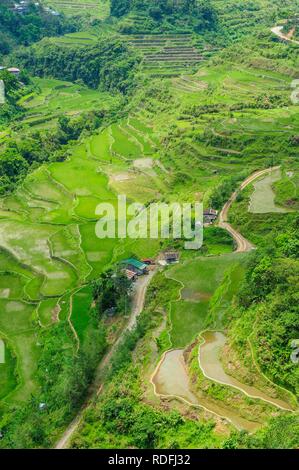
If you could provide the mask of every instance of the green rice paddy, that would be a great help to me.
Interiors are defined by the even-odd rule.
[[[249,211],[253,213],[263,213],[288,212],[287,208],[277,206],[275,203],[275,194],[273,190],[273,185],[281,180],[281,174],[280,170],[278,170],[273,172],[265,177],[254,183],[254,191],[251,196],[249,208]]]
[[[275,72],[217,65],[212,67],[202,67],[196,74],[152,80],[153,90],[149,97],[137,96],[135,105],[126,116],[85,138],[72,148],[67,161],[45,164],[31,173],[14,193],[0,199],[0,336],[7,339],[10,345],[7,362],[0,370],[1,395],[5,400],[26,399],[37,386],[35,375],[39,353],[37,332],[69,318],[80,342],[84,341],[91,304],[91,297],[88,284],[112,263],[133,253],[141,257],[154,257],[161,249],[160,240],[99,240],[95,233],[96,216],[95,209],[100,202],[108,201],[115,205],[118,194],[126,194],[129,201],[137,201],[147,204],[154,200],[176,201],[201,200],[207,205],[211,193],[225,177],[267,166],[273,149],[264,146],[264,135],[289,139],[298,132],[299,124],[298,106],[238,109],[228,112],[226,106],[235,106],[245,101],[250,103],[263,93],[275,93],[287,100],[290,95],[290,77]],[[186,346],[198,332],[210,324],[219,327],[224,323],[237,280],[242,278],[239,257],[229,254],[219,257],[218,253],[229,252],[232,246],[208,239],[208,258],[189,259],[171,269],[168,273],[186,286],[181,300],[172,303],[170,315],[171,323],[170,337],[174,347]],[[34,79],[38,90],[23,98],[20,103],[27,111],[21,125],[26,133],[54,126],[61,115],[75,116],[88,109],[107,108],[116,103],[119,98],[75,84],[49,79]],[[274,182],[275,205],[286,206],[287,201],[296,199],[298,180],[294,162],[290,160],[283,171],[282,180]],[[195,115],[192,106],[209,107],[219,103],[225,107],[216,114],[202,111]],[[62,39],[68,41],[92,41],[93,37],[78,35]],[[277,161],[286,159],[284,153],[274,148]]]
[[[48,128],[55,125],[59,116],[65,115],[69,117],[79,115],[86,110],[108,109],[111,103],[117,100],[117,97],[112,98],[108,93],[102,93],[84,86],[54,79],[34,78],[33,83],[39,89],[39,93],[31,93],[22,97],[19,102],[27,111],[23,124],[27,127],[41,130],[44,126]],[[57,37],[54,41],[57,42]]]
[[[169,331],[171,343],[173,348],[179,348],[186,347],[204,328],[219,328],[223,327],[223,321],[238,286],[242,279],[242,274],[244,267],[242,268],[246,255],[233,253],[215,257],[205,257],[192,259],[180,264],[174,266],[167,271],[166,277],[176,280],[180,283],[180,297],[178,300],[171,302],[170,313],[170,319],[171,327]]]
[[[43,5],[48,5],[54,9],[59,12],[65,13],[66,15],[87,14],[94,18],[105,19],[109,15],[110,9],[110,5],[108,0],[42,0]]]
[[[144,195],[148,186],[148,198],[152,198],[155,174],[151,176],[144,172],[134,170],[134,160],[154,155],[153,130],[147,123],[132,116],[132,124],[129,119],[113,125],[88,138],[73,148],[66,162],[45,164],[30,174],[14,193],[1,199],[0,210],[1,249],[0,254],[0,334],[9,341],[6,364],[0,366],[0,383],[7,384],[1,388],[1,396],[7,400],[27,399],[37,386],[34,375],[36,370],[39,351],[37,332],[69,317],[79,342],[84,341],[84,333],[89,324],[92,299],[91,288],[86,283],[97,278],[105,268],[122,257],[128,256],[133,252],[140,256],[154,256],[159,250],[159,240],[130,240],[121,242],[111,239],[100,240],[96,237],[95,228],[97,217],[95,211],[100,202],[110,202],[116,207],[117,192],[126,193],[129,199],[135,199],[138,194]],[[99,103],[112,103],[116,98],[58,80],[35,79],[40,92],[24,98],[20,104],[27,108],[26,118],[23,122],[24,128],[39,128],[45,113],[55,126],[55,119],[67,109],[67,113],[74,114]],[[134,175],[134,187],[124,185],[120,172]],[[35,124],[35,116],[39,123]]]

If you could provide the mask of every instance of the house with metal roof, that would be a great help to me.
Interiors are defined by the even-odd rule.
[[[148,265],[134,258],[129,258],[127,259],[123,260],[122,259],[121,264],[124,265],[126,269],[139,275],[147,274],[148,272]]]
[[[214,222],[217,218],[218,214],[218,211],[212,208],[209,208],[205,210],[203,214],[204,218],[204,223],[206,224],[210,224]]]
[[[18,76],[20,73],[20,69],[15,67],[10,67],[12,68],[8,68],[7,71],[12,74],[16,76]]]
[[[167,264],[177,263],[179,260],[179,252],[177,251],[169,250],[164,253],[164,259]]]

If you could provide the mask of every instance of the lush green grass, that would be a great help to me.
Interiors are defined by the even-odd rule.
[[[74,195],[78,197],[83,196],[89,196],[94,195],[106,202],[116,198],[107,188],[107,179],[103,173],[99,169],[98,164],[94,161],[86,159],[83,153],[80,156],[70,159],[63,164],[57,163],[52,164],[49,169],[53,178]],[[82,177],[84,174],[84,180]],[[86,183],[88,180],[88,186]]]
[[[204,84],[202,90],[194,91],[183,90],[169,91],[173,81],[152,83],[153,91],[145,98],[142,93],[135,97],[136,105],[129,117],[105,129],[74,148],[67,162],[46,165],[29,175],[24,184],[15,194],[1,200],[3,244],[9,252],[2,255],[3,269],[23,274],[29,279],[24,293],[37,300],[41,295],[65,295],[67,290],[78,287],[83,280],[94,278],[112,261],[133,252],[140,256],[153,256],[159,249],[159,242],[143,240],[118,244],[113,240],[98,240],[95,234],[95,208],[99,201],[115,200],[116,193],[126,194],[131,199],[145,202],[166,197],[172,200],[204,200],[206,204],[214,188],[228,175],[242,171],[245,166],[254,169],[263,165],[268,156],[253,145],[253,139],[262,139],[266,135],[290,137],[298,127],[299,119],[296,107],[233,111],[229,116],[226,109],[214,115],[202,114],[195,118],[189,108],[200,99],[200,106],[219,104],[227,106],[254,99],[262,93],[278,93],[285,98],[290,95],[290,77],[275,72],[217,65],[213,67],[202,67],[199,74],[192,76],[193,86]],[[36,85],[40,87],[40,93],[34,93],[21,101],[28,111],[26,118],[53,117],[65,112],[73,114],[107,101],[107,106],[112,102],[109,96],[68,83],[50,79],[36,79]],[[198,264],[197,268],[191,267],[179,279],[188,284],[191,294],[202,292],[211,299],[223,281],[224,272],[230,267],[221,265],[222,261],[216,256],[217,273],[214,268],[212,258],[207,265]],[[208,312],[207,304],[187,301],[173,309],[174,320],[173,337],[178,342],[180,328],[185,327],[184,305],[189,306],[192,329],[199,331]],[[172,136],[167,152],[160,152],[158,157],[164,170],[156,165],[150,170],[135,170],[133,160],[149,154],[156,158],[156,146],[162,149],[163,140],[171,128]],[[207,231],[206,252],[213,255],[231,251],[231,242],[214,233],[210,236]],[[42,323],[49,324],[52,320],[51,306],[55,300],[42,302],[40,309]],[[194,336],[186,331],[181,342],[187,343]],[[67,315],[67,304],[60,304],[62,318]],[[202,139],[207,126],[215,135]],[[198,277],[198,270],[203,270],[203,276]]]
[[[111,137],[110,128],[106,128],[106,129],[102,131],[99,135],[95,135],[90,141],[90,150],[92,154],[92,155],[100,160],[111,161],[113,157],[111,151],[112,138]]]
[[[171,344],[173,348],[184,348],[205,326],[209,303],[206,301],[197,302],[180,301],[178,302],[172,303],[171,310],[171,321],[172,327],[170,331]]]
[[[8,135],[18,133],[19,142],[24,132],[34,137],[34,131],[55,129],[60,115],[76,116],[89,109],[106,110],[103,126],[94,135],[82,137],[79,145],[69,145],[67,161],[47,163],[30,174],[19,188],[0,202],[0,330],[9,336],[13,358],[4,379],[0,372],[0,385],[6,381],[3,396],[14,388],[18,378],[19,387],[10,399],[26,399],[37,387],[36,375],[39,352],[36,334],[44,327],[51,331],[58,319],[63,322],[69,317],[70,299],[73,294],[72,323],[82,343],[88,329],[91,298],[89,287],[82,287],[86,281],[97,278],[104,269],[119,259],[133,253],[140,257],[153,256],[161,250],[160,240],[99,240],[95,233],[95,208],[100,201],[115,202],[117,193],[126,194],[129,199],[147,203],[157,200],[172,201],[202,201],[208,207],[210,195],[225,178],[265,167],[271,163],[284,163],[282,179],[275,184],[276,204],[294,207],[288,200],[297,200],[297,170],[294,165],[297,149],[292,143],[299,130],[299,110],[290,101],[293,68],[292,59],[283,57],[285,45],[271,44],[272,48],[262,48],[266,57],[247,54],[238,63],[233,50],[227,59],[214,57],[210,64],[201,66],[197,73],[186,77],[154,79],[136,89],[128,106],[124,104],[120,118],[108,116],[110,107],[118,103],[119,98],[76,84],[50,79],[34,79],[35,90],[19,100],[25,111],[24,119],[10,129],[0,132],[2,146]],[[185,347],[206,326],[224,328],[230,317],[230,305],[244,275],[244,257],[230,253],[232,249],[231,239],[212,228],[208,228],[203,253],[211,256],[196,258],[193,253],[182,256],[182,263],[169,269],[169,274],[185,285],[182,291],[183,299],[171,302],[170,318],[171,322],[170,337],[173,347]],[[71,34],[57,40],[61,45],[90,44],[95,40],[98,30]],[[153,158],[152,168],[137,168],[134,161],[145,156]],[[253,20],[245,11],[244,18],[239,10],[235,16],[237,27]],[[251,224],[258,228],[262,225],[270,232],[270,220],[252,218]],[[222,22],[228,21],[225,2],[219,0]],[[186,441],[183,437],[180,442],[187,445],[193,427],[186,427]],[[169,432],[162,442],[168,444],[174,440]],[[68,344],[75,339],[72,332],[67,328]],[[37,301],[34,305],[24,303],[29,299]],[[255,241],[265,237],[262,230]],[[17,363],[18,376],[12,374]],[[289,170],[295,173],[290,177],[285,172]],[[275,67],[280,56],[282,65]],[[272,58],[279,49],[279,57]],[[7,296],[7,283],[11,292]]]
[[[118,125],[112,125],[111,130],[112,128],[112,135],[114,140],[112,146],[112,151],[118,155],[122,156],[126,159],[136,159],[142,157],[142,151],[140,145],[126,134],[122,130]]]
[[[65,13],[66,15],[87,14],[91,15],[93,17],[101,19],[105,19],[109,14],[110,9],[108,0],[42,0],[42,4],[43,3],[52,7],[57,11]],[[77,33],[80,38],[83,33]],[[86,33],[85,32],[83,36],[84,38]]]
[[[287,212],[287,209],[275,205],[275,194],[273,190],[273,185],[281,181],[281,174],[279,170],[273,173],[264,177],[258,181],[254,183],[254,190],[251,196],[249,211],[253,213],[260,213]]]
[[[3,364],[0,363],[0,399],[1,399],[10,393],[16,387],[17,383],[15,375],[16,361],[9,346],[7,341],[5,341],[5,363]]]
[[[223,327],[227,325],[228,321],[231,317],[234,298],[237,294],[244,280],[246,269],[246,260],[248,255],[243,257],[240,261],[234,264],[226,271],[222,281],[215,291],[210,301],[209,310],[209,318],[208,322],[211,327],[218,329],[223,329]]]
[[[88,263],[93,269],[93,270],[90,276],[94,278],[98,277],[100,273],[101,273],[105,266],[107,266],[112,259],[113,253],[116,243],[117,243],[115,239],[101,239],[97,238],[95,230],[95,223],[88,223],[80,226],[80,233],[82,241],[82,248],[84,252]]]
[[[209,325],[214,326],[212,322],[221,323],[221,318],[225,309],[229,304],[236,289],[235,276],[239,276],[243,269],[238,267],[244,260],[244,255],[232,253],[217,257],[196,258],[186,261],[171,268],[167,273],[167,277],[173,278],[182,284],[181,294],[182,300],[176,301],[171,303],[170,316],[171,323],[170,336],[173,347],[185,347],[194,338],[200,333],[200,331]],[[220,287],[226,276],[230,276],[226,283],[226,289],[222,289],[223,292],[215,298],[217,290]],[[212,317],[207,313],[211,310]]]
[[[8,397],[9,401],[13,401],[17,403],[22,402],[26,402],[34,392],[38,391],[38,385],[36,379],[36,374],[38,361],[40,354],[40,346],[37,340],[37,336],[34,330],[27,330],[17,335],[12,338],[14,352],[16,353],[17,359],[18,382],[17,386]]]
[[[293,164],[291,168],[285,167],[283,173],[282,178],[274,184],[275,200],[276,204],[287,207],[291,209],[299,209],[299,177],[298,168],[297,164]]]
[[[43,128],[46,122],[47,129],[56,123],[58,116],[66,115],[70,117],[79,115],[83,112],[89,110],[108,109],[111,103],[118,98],[113,98],[107,93],[102,93],[84,86],[54,79],[38,78],[34,78],[33,82],[37,89],[37,91],[22,97],[19,102],[27,111],[26,116],[23,122],[24,125],[36,128]],[[63,37],[64,42],[67,37]],[[55,38],[56,43],[58,38]],[[71,43],[74,42],[70,39]]]
[[[28,281],[25,277],[20,275],[16,273],[6,273],[0,272],[0,298],[18,299],[24,297],[24,287]]]
[[[84,334],[89,324],[90,320],[90,310],[92,306],[93,298],[92,293],[92,289],[89,285],[77,291],[73,296],[73,300],[72,309],[71,321],[78,335],[80,342],[84,341]]]
[[[41,322],[42,326],[48,326],[58,320],[58,317],[59,309],[57,309],[57,305],[58,299],[56,298],[51,298],[41,301],[40,303],[37,310],[37,314],[40,322]]]
[[[6,300],[0,299],[0,332],[4,334],[9,340],[9,345],[11,351],[8,350],[8,361],[2,375],[6,376],[8,382],[6,386],[6,392],[12,393],[11,398],[15,400],[27,400],[35,388],[34,374],[37,366],[38,349],[32,321],[35,306],[19,301],[13,300]],[[16,367],[18,383],[14,372]],[[19,385],[15,391],[13,390],[17,383]],[[16,356],[16,361],[14,358],[14,353]]]

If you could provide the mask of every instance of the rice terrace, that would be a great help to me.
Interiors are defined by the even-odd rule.
[[[0,8],[0,301],[0,449],[205,449],[296,449],[299,444],[298,398],[299,377],[295,343],[299,338],[298,279],[299,140],[298,63],[299,2],[214,0],[205,1],[49,0],[2,1]],[[203,245],[197,250],[186,249],[185,236],[171,237],[175,215],[169,215],[170,236],[142,237],[98,238],[99,207],[112,206],[116,219],[105,218],[107,225],[123,220],[118,205],[119,196],[126,196],[129,223],[143,224],[142,214],[156,203],[166,206],[193,204],[190,219],[196,229],[195,203],[203,205]]]

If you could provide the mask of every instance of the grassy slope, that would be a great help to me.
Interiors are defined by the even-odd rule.
[[[109,14],[109,0],[42,0],[41,4],[42,3],[47,6],[53,7],[57,11],[69,15],[83,14],[87,14],[94,18],[103,19],[107,18]]]
[[[34,342],[39,319],[43,325],[53,323],[54,306],[69,292],[80,287],[86,278],[94,278],[112,261],[131,252],[152,256],[159,250],[159,242],[138,241],[116,245],[113,241],[100,241],[95,237],[93,217],[96,204],[103,199],[114,199],[116,193],[126,193],[129,198],[146,202],[161,198],[172,200],[201,199],[207,204],[210,194],[226,177],[266,166],[273,157],[276,162],[283,162],[285,169],[294,172],[294,185],[297,181],[297,168],[292,157],[296,149],[285,145],[298,130],[299,122],[298,108],[289,102],[291,76],[294,72],[293,56],[279,58],[286,46],[266,41],[268,49],[273,48],[274,59],[258,56],[257,47],[250,50],[244,63],[234,52],[220,60],[214,59],[209,66],[204,64],[194,76],[187,78],[192,84],[186,85],[186,78],[159,80],[153,80],[137,92],[130,106],[128,120],[123,118],[99,134],[86,139],[74,148],[68,162],[46,165],[29,175],[23,186],[14,194],[1,200],[1,225],[5,228],[0,255],[1,269],[7,271],[4,287],[9,283],[14,300],[0,299],[3,306],[0,320],[3,334],[8,335],[17,331],[18,335],[10,338],[13,352],[17,355],[19,378],[24,387],[16,392],[26,398],[34,387],[33,376],[38,355]],[[28,133],[43,127],[55,126],[57,117],[66,112],[70,115],[92,108],[105,101],[107,108],[117,99],[79,86],[53,80],[37,79],[40,92],[24,98],[22,103],[28,110],[21,128]],[[208,307],[193,302],[181,301],[172,313],[173,326],[172,337],[175,345],[186,345],[206,323]],[[203,268],[209,279],[215,279],[213,286],[203,285],[197,270],[183,273],[181,278],[195,281],[194,289],[209,295],[215,294],[223,279],[215,269],[212,259]],[[74,325],[80,338],[86,326],[84,318],[77,315],[81,300],[87,308],[90,300],[86,302],[76,295],[74,305]],[[285,179],[275,187],[277,197],[282,204],[287,203],[290,194],[289,181]],[[153,158],[153,167],[135,171],[134,160],[144,156]],[[12,368],[9,360],[5,373],[9,392],[16,386],[11,374]],[[93,40],[82,34],[64,40]],[[5,319],[18,308],[22,315],[14,315],[13,323]],[[277,97],[269,108],[265,104],[272,95]],[[213,320],[219,319],[219,312],[210,310]],[[230,264],[226,259],[221,274],[225,273]],[[25,275],[28,282],[24,282],[15,273]],[[35,300],[35,304],[26,305],[23,300]],[[212,111],[212,106],[221,104],[217,112]],[[237,109],[240,103],[247,103],[244,108]],[[223,21],[230,14],[223,11]],[[190,315],[188,325],[184,315]],[[184,325],[184,336],[179,333]]]

